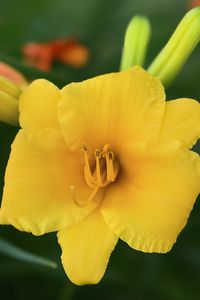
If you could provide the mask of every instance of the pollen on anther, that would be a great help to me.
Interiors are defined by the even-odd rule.
[[[111,150],[108,154],[109,160],[114,161],[114,154]]]
[[[89,150],[88,146],[86,146],[88,145],[84,143],[82,146],[82,149],[86,152],[90,151]]]
[[[95,157],[100,159],[101,157],[101,151],[98,149],[96,149],[95,152]]]

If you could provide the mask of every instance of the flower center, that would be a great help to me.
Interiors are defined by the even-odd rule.
[[[93,160],[93,163],[91,157],[91,152],[89,148],[85,143],[82,147],[84,156],[84,174],[86,182],[91,188],[101,187],[105,187],[111,183],[114,182],[117,176],[118,170],[118,166],[114,160],[115,160],[114,154],[113,152],[109,150],[109,145],[107,144],[104,146],[102,151],[98,149],[94,150],[95,165]]]
[[[93,154],[87,144],[83,144],[82,146],[84,166],[84,174],[85,180],[87,184],[92,190],[87,200],[86,200],[81,203],[76,199],[75,194],[73,198],[77,205],[81,206],[85,206],[91,201],[92,201],[99,189],[107,186],[111,183],[114,182],[117,176],[119,168],[113,152],[109,148],[109,144],[104,145],[103,150],[96,149]],[[71,190],[73,191],[74,187],[71,185]]]

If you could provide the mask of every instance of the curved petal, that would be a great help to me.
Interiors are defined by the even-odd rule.
[[[82,143],[91,141],[93,147],[101,146],[108,143],[114,147],[130,139],[148,139],[156,137],[160,133],[162,120],[164,115],[165,97],[164,90],[158,78],[155,78],[139,67],[135,67],[126,71],[99,76],[79,83],[72,83],[63,88],[61,100],[58,105],[58,118],[66,143],[72,150],[78,148]]]
[[[166,111],[162,129],[161,136],[162,138],[177,139],[184,143],[189,148],[193,146],[200,137],[200,105],[197,101],[190,99],[185,99],[181,99],[173,100],[166,102]]]
[[[48,81],[44,79],[39,79],[32,82],[24,91],[20,97],[19,102],[20,120],[20,124],[22,128],[35,132],[43,130],[49,128],[59,128],[57,117],[57,104],[60,97],[60,91],[55,85]]]
[[[136,143],[125,153],[126,157],[126,161],[124,167],[124,175],[123,179],[119,179],[118,184],[112,186],[107,193],[102,206],[102,213],[105,221],[118,236],[132,247],[145,252],[157,252],[164,253],[170,250],[180,232],[184,227],[194,203],[200,191],[200,163],[199,156],[191,151],[183,149],[180,142],[172,141],[156,143],[152,145],[141,142]]]
[[[80,200],[87,199],[91,193],[90,188],[86,185],[82,169],[82,165],[80,153],[72,153],[67,150],[63,140],[59,133],[55,130],[48,130],[44,131],[39,134],[28,133],[24,130],[20,130],[12,146],[11,154],[6,171],[3,197],[1,213],[1,222],[4,224],[11,224],[20,230],[31,232],[36,235],[65,228],[76,224],[84,219],[98,204],[99,198],[94,198],[93,201],[84,207],[79,206],[75,200],[75,196]],[[98,197],[102,196],[98,193]],[[72,185],[74,189],[71,189]]]
[[[117,237],[104,222],[98,209],[88,216],[82,223],[67,229],[58,232],[58,240],[62,249],[62,261],[65,271],[69,277],[72,282],[78,285],[91,284],[95,284],[99,282],[103,276],[105,272],[109,259],[111,252],[113,251],[118,239]]]

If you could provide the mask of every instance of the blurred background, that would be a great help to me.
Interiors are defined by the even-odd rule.
[[[185,0],[85,0],[0,0],[0,61],[6,62],[19,70],[30,81],[36,78],[47,78],[60,87],[73,81],[79,81],[97,75],[118,70],[119,66],[125,30],[128,22],[134,14],[142,14],[148,16],[152,24],[153,32],[146,62],[146,67],[165,44],[183,15],[188,11],[191,3]],[[113,299],[149,300],[153,299],[172,300],[199,300],[200,286],[200,205],[197,201],[186,228],[180,235],[177,242],[170,253],[165,255],[140,253],[130,248],[121,241],[117,246],[111,257],[106,274],[99,285],[93,286],[76,287],[68,280],[62,268],[60,261],[61,252],[54,233],[39,237],[35,237],[30,234],[20,232],[9,226],[1,226],[0,231],[0,236],[26,250],[54,261],[59,265],[57,269],[21,262],[0,253],[0,299],[24,300],[29,299],[48,300]],[[200,47],[197,47],[181,73],[171,86],[166,92],[168,99],[187,97],[200,99]],[[33,42],[40,45],[52,47],[52,41],[62,40],[66,42],[64,49],[82,48],[83,62],[77,65],[76,56],[71,58],[61,57],[58,53],[49,59],[47,67],[30,65],[30,60],[24,50],[26,46]],[[0,127],[0,191],[2,195],[4,172],[12,141],[18,129],[2,123]],[[41,52],[46,53],[43,46]],[[196,151],[200,150],[197,144]]]

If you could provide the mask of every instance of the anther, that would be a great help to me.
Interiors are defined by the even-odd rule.
[[[102,152],[98,149],[95,150],[96,166],[96,173],[97,185],[101,187],[105,186],[104,185],[102,179],[100,164],[101,153]]]
[[[83,143],[82,148],[84,152],[84,162],[85,166],[84,167],[84,171],[85,179],[88,185],[92,188],[94,188],[95,184],[95,180],[92,174],[89,161],[89,156],[88,156],[90,151],[87,145]]]
[[[87,144],[83,144],[82,147],[82,148],[84,151],[85,152],[89,152],[89,146],[88,148]]]
[[[96,149],[95,152],[95,157],[99,159],[101,158],[101,154],[102,154],[100,150],[98,149]]]
[[[114,154],[111,150],[109,153],[108,151],[108,156],[109,160],[114,161]]]
[[[108,152],[106,157],[107,173],[107,181],[110,182],[114,182],[117,174],[115,174],[113,160],[114,162],[114,154],[111,150],[110,152]]]
[[[89,157],[91,154],[91,152],[87,144],[83,144],[82,147],[84,154],[84,173],[85,179],[87,183],[90,187],[94,189],[97,187],[104,187],[115,181],[118,171],[118,166],[116,163],[114,164],[115,157],[113,152],[109,150],[110,146],[109,144],[105,144],[102,150],[98,149],[94,150],[95,166],[94,170],[91,169],[91,165],[90,162]],[[106,169],[105,166],[105,162],[106,164]]]

